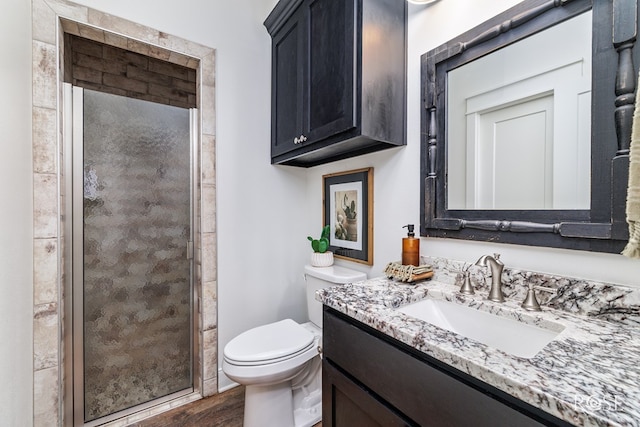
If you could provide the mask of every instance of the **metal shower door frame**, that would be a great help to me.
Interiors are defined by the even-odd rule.
[[[65,129],[63,165],[64,184],[63,211],[65,217],[63,221],[64,231],[64,292],[68,294],[61,299],[64,303],[64,336],[65,366],[64,391],[65,399],[73,399],[73,412],[66,414],[66,420],[73,419],[73,426],[81,426],[92,427],[104,424],[197,392],[196,378],[198,377],[196,362],[199,352],[196,333],[199,298],[197,294],[194,249],[194,240],[199,234],[199,225],[197,221],[199,209],[196,191],[198,184],[198,167],[199,141],[198,110],[194,108],[189,109],[190,135],[190,216],[190,230],[187,251],[190,262],[190,300],[191,326],[190,331],[191,353],[190,369],[191,375],[191,387],[108,415],[85,423],[84,407],[83,314],[83,270],[84,264],[83,239],[83,177],[84,173],[83,132],[84,121],[83,102],[84,89],[64,82],[63,87],[63,125]]]

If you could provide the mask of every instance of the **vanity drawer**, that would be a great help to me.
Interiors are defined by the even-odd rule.
[[[421,358],[405,349],[399,348],[402,344],[387,337],[382,338],[373,334],[381,333],[325,307],[323,330],[323,350],[325,359],[362,386],[375,394],[410,419],[421,425],[428,426],[531,426],[556,425],[553,421],[533,419],[538,416],[521,408],[516,409],[512,402],[507,403],[490,392],[491,385],[484,389],[431,364],[425,355]]]

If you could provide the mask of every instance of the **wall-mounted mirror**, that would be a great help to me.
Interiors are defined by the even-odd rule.
[[[638,9],[636,0],[593,1],[589,0],[526,0],[422,56],[422,91],[423,95],[421,165],[422,212],[421,235],[611,252],[621,252],[628,237],[625,210],[629,147],[636,86],[635,58],[640,58],[636,42]]]

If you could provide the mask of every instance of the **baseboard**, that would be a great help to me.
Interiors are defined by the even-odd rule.
[[[218,392],[221,393],[225,391],[229,390],[240,385],[240,384],[237,383],[228,378],[225,374],[222,369],[219,369],[218,374]]]

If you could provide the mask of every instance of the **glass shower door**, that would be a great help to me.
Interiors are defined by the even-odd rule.
[[[192,240],[191,187],[191,146],[189,110],[125,97],[74,88],[82,93],[82,144],[74,139],[73,233],[74,237],[74,349],[75,419],[79,419],[81,409],[83,422],[93,425],[121,416],[123,412],[163,397],[193,391],[192,257],[189,249]],[[74,94],[74,112],[77,98]]]

